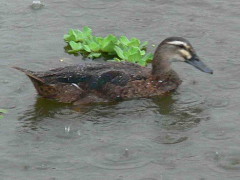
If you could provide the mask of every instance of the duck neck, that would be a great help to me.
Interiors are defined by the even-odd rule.
[[[173,82],[177,85],[178,85],[182,82],[181,81],[177,73],[173,70],[172,70],[170,66],[171,64],[170,60],[173,58],[172,55],[172,53],[167,48],[159,46],[155,52],[152,64],[152,77],[158,81],[160,80],[161,81]]]
[[[162,77],[166,75],[170,72],[172,71],[170,66],[171,64],[169,60],[169,58],[168,53],[164,53],[164,51],[161,51],[161,49],[155,52],[152,64],[152,75],[156,77]]]

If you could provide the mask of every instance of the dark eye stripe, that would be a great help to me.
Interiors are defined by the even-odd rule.
[[[181,44],[177,46],[179,46],[179,47],[184,49],[187,50],[189,49],[185,46]]]

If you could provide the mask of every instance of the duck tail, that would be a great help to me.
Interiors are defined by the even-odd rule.
[[[34,72],[26,69],[14,66],[11,68],[13,68],[25,73],[32,81],[37,81],[38,82],[45,83],[44,80],[39,78],[35,75],[34,76]]]
[[[56,94],[57,90],[56,89],[53,85],[49,84],[48,84],[43,80],[45,79],[42,79],[36,76],[34,72],[29,70],[18,67],[11,67],[25,73],[30,79],[32,82],[39,95],[44,96],[42,97],[54,98]]]

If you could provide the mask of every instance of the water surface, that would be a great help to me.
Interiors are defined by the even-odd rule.
[[[1,179],[45,179],[122,180],[180,180],[205,179],[210,180],[229,179],[236,180],[240,179],[240,123],[239,119],[240,95],[240,63],[239,59],[240,37],[239,1],[207,0],[199,2],[191,0],[170,1],[142,0],[120,0],[116,1],[102,0],[58,0],[46,1],[44,8],[37,10],[30,9],[31,1],[27,0],[18,0],[12,1],[2,0],[0,8],[0,30],[1,34],[0,51],[0,92],[0,108],[8,109],[8,113],[5,118],[0,120],[0,157],[0,171]],[[208,66],[215,70],[213,75],[205,74],[184,63],[176,63],[172,66],[180,75],[184,82],[175,93],[162,98],[129,100],[118,103],[80,107],[66,105],[38,97],[29,79],[21,73],[11,68],[11,66],[19,66],[34,70],[42,70],[77,63],[86,63],[81,56],[76,57],[65,53],[64,48],[63,34],[67,33],[70,28],[81,28],[86,25],[90,26],[96,35],[106,35],[110,33],[132,37],[136,37],[156,45],[167,36],[181,36],[186,38],[193,44],[199,55]],[[154,51],[153,47],[149,45],[149,51]]]

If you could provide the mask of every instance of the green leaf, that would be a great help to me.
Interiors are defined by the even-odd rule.
[[[87,26],[84,26],[83,28],[83,32],[84,36],[87,36],[85,37],[90,36],[92,35],[92,29]]]
[[[70,29],[68,34],[64,35],[64,40],[67,41],[76,41],[76,34],[73,29]]]
[[[146,53],[146,51],[144,50],[140,50],[141,57],[142,55],[143,57]]]
[[[82,42],[86,39],[90,38],[92,35],[91,36],[92,32],[92,31],[89,27],[85,27],[84,26],[83,31],[81,31],[77,29],[72,29],[70,30],[68,35],[66,35],[64,39],[67,41],[73,41],[78,42],[78,41]]]
[[[119,39],[120,43],[121,43],[126,46],[130,43],[130,42],[126,36],[121,36]]]
[[[111,34],[106,37],[102,39],[98,39],[99,43],[100,41],[101,47],[101,51],[109,53],[113,53],[114,52],[114,48],[117,41],[117,40],[116,36],[115,36]]]
[[[144,42],[140,45],[140,49],[146,49],[146,48],[148,44],[148,42],[146,41]]]
[[[142,62],[146,62],[146,65],[150,60],[151,62],[153,58],[153,54],[152,53],[148,53],[143,57],[141,59]]]
[[[89,48],[94,52],[98,52],[100,49],[100,45],[93,41],[94,42],[89,43]]]
[[[128,57],[132,54],[134,53],[131,53],[128,51],[123,50],[123,56],[126,57],[121,59],[123,60],[130,61],[128,60],[129,58]]]
[[[97,37],[93,36],[93,40],[97,43],[101,45],[104,38],[102,37]]]
[[[5,109],[0,109],[0,113],[6,114],[8,111]]]
[[[132,38],[128,44],[128,46],[139,47],[140,45],[140,40],[136,38]]]
[[[141,42],[140,41],[140,40],[136,38],[132,38],[130,41],[126,36],[122,36],[119,38],[119,42],[123,45],[126,46],[139,47]]]
[[[111,61],[121,62],[122,61],[118,58],[114,58],[113,60],[108,60]]]
[[[110,42],[110,41],[115,43],[116,41],[117,43],[117,37],[111,34],[109,35],[102,40],[105,42]]]
[[[115,44],[112,42],[107,42],[109,43],[104,43],[104,45],[102,45],[101,50],[104,52],[110,53],[114,52],[114,50]]]
[[[2,114],[6,114],[8,111],[4,109],[0,109],[0,119],[4,118],[4,115]]]
[[[112,53],[116,50],[114,50],[115,46],[115,43],[111,41],[110,42],[106,42],[106,41],[102,43],[101,48],[101,49],[103,52]]]
[[[123,50],[117,46],[115,46],[114,49],[116,52],[119,58],[120,57],[122,59],[126,59],[123,53]]]
[[[147,62],[141,60],[137,62],[138,64],[142,66],[146,66],[147,64]]]
[[[68,33],[74,37],[72,40],[73,41],[77,41],[75,42],[80,41],[83,39],[82,32],[78,30],[74,29],[72,29],[71,32]]]
[[[82,45],[79,41],[79,43],[73,42],[75,41],[70,41],[69,44],[73,50],[76,50],[80,49],[78,50],[82,49]]]
[[[81,42],[77,43],[73,41],[70,41],[69,44],[72,49],[72,50],[67,51],[71,53],[77,52],[83,49],[83,47],[81,43],[79,43]]]
[[[140,54],[140,49],[137,47],[129,47],[128,50],[129,54],[133,54],[138,53]]]
[[[141,56],[140,52],[137,52],[133,54],[128,56],[128,61],[134,63],[139,62],[141,58]]]
[[[96,53],[92,52],[87,56],[90,58],[97,58],[101,56],[103,54],[99,53]]]
[[[65,34],[63,37],[65,41],[70,41],[70,35],[69,34]]]
[[[87,45],[83,45],[83,49],[88,52],[91,52],[91,50],[89,46]]]

